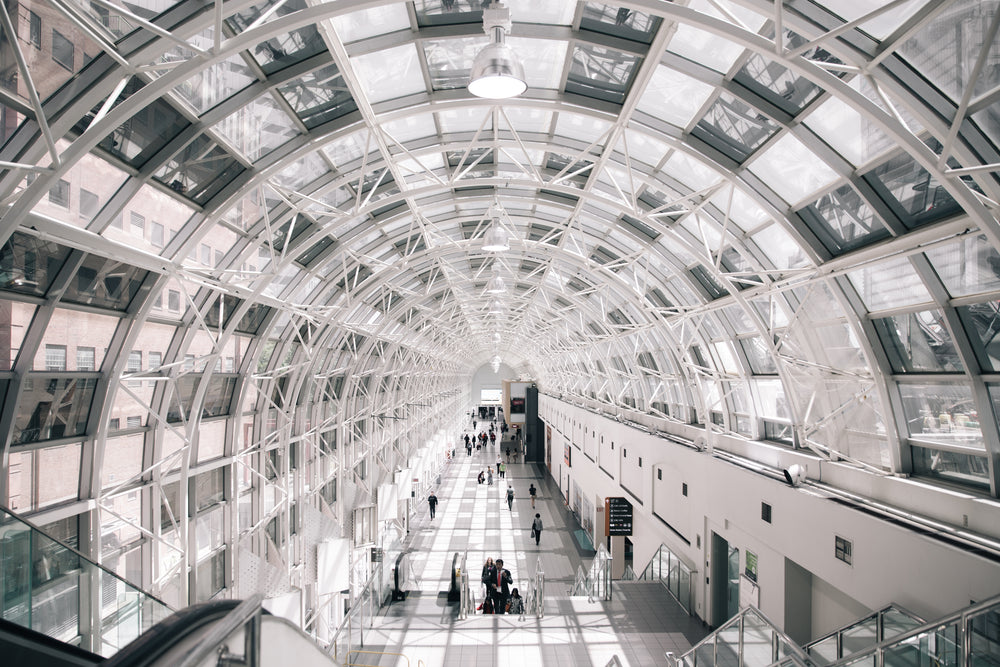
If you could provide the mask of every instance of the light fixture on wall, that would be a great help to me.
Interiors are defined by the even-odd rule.
[[[469,92],[478,97],[490,99],[504,99],[517,96],[523,93],[527,87],[523,66],[514,51],[505,43],[505,39],[511,28],[510,10],[500,2],[493,2],[483,10],[483,30],[491,37],[491,42],[477,54],[472,65],[468,87]]]
[[[499,355],[497,355],[492,358],[490,363],[494,373],[498,373],[501,363],[501,359]]]

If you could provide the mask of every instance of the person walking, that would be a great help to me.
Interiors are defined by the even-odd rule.
[[[499,474],[502,461],[501,456],[498,454],[496,458],[496,469],[498,474]]]
[[[506,470],[506,463],[501,463],[499,467],[499,475],[501,479],[505,478]]]
[[[510,594],[510,585],[513,581],[510,571],[504,568],[502,558],[495,561],[496,569],[496,573],[492,579],[492,588],[494,613],[501,614],[505,613],[507,600]]]
[[[487,469],[487,479],[488,485],[493,485],[493,474],[492,467],[488,468]]]
[[[519,594],[518,588],[514,587],[512,590],[506,609],[506,614],[517,615],[524,614],[525,611],[523,598]]]
[[[535,508],[535,501],[537,490],[532,483],[529,488],[529,496],[530,494],[532,508]]]
[[[542,522],[540,518],[540,514],[536,513],[532,525],[532,536],[535,538],[536,546],[539,546],[540,540],[540,535],[543,529]]]
[[[489,434],[489,438],[491,447],[495,446],[496,440],[496,435],[495,433],[492,429]]]
[[[512,505],[514,498],[514,489],[509,483],[506,494],[507,505],[508,504],[509,511],[512,511]]]
[[[430,514],[430,518],[434,520],[436,512],[436,507],[438,503],[438,499],[432,490],[428,498],[428,503]]]

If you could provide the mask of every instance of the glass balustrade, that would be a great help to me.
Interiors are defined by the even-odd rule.
[[[661,545],[656,552],[643,572],[637,579],[641,580],[660,581],[688,613],[692,614],[691,583],[694,572],[676,555],[672,553],[666,545]]]
[[[0,509],[0,617],[67,643],[75,645],[108,658],[142,633],[173,612],[167,605],[93,562],[74,549],[50,537],[25,520],[6,510]]]

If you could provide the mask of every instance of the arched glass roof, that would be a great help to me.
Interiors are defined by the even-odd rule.
[[[594,2],[509,0],[513,28],[508,41],[524,62],[529,89],[519,98],[497,102],[472,97],[465,88],[474,54],[486,43],[480,3],[463,0],[214,2],[29,0],[9,6],[2,27],[0,194],[4,205],[0,273],[9,355],[3,356],[5,470],[0,496],[27,512],[74,500],[95,504],[110,554],[124,554],[140,540],[158,540],[152,586],[187,591],[176,571],[197,557],[173,546],[186,532],[189,505],[215,496],[178,494],[177,480],[231,466],[241,534],[270,540],[275,509],[306,493],[352,500],[393,469],[393,451],[452,422],[469,399],[456,390],[495,355],[546,393],[647,424],[700,424],[707,437],[776,442],[881,474],[918,473],[996,496],[1000,386],[1000,47],[997,0],[893,1],[638,0],[615,6]],[[293,484],[296,456],[322,461],[338,441],[351,449],[354,476],[326,467]],[[31,484],[49,456],[69,470],[58,490]],[[508,232],[511,249],[495,254],[481,248],[494,219]],[[254,475],[287,480],[278,494],[251,493]],[[496,276],[505,290],[486,290]]]

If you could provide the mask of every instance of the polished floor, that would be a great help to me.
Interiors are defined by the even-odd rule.
[[[607,665],[617,658],[619,665],[666,665],[665,651],[681,654],[708,632],[700,622],[689,617],[659,583],[615,582],[613,600],[588,602],[587,598],[568,595],[578,567],[589,564],[594,555],[573,533],[580,527],[563,501],[556,486],[536,464],[510,463],[504,480],[496,476],[497,449],[488,448],[469,457],[464,450],[444,468],[440,485],[434,490],[440,501],[433,521],[424,502],[412,523],[407,545],[416,581],[405,601],[391,603],[364,632],[364,643],[343,662],[356,665],[463,666],[514,665],[536,667]],[[502,559],[522,591],[539,566],[544,570],[546,599],[543,618],[481,615],[458,619],[458,604],[448,604],[447,593],[454,554],[467,552],[470,573],[476,581],[486,556]],[[531,521],[537,511],[544,524],[539,547],[530,536]],[[477,483],[476,476],[489,465],[494,465],[493,486]],[[513,508],[509,511],[505,498],[508,483],[516,490]],[[533,510],[527,489],[532,482],[540,490]],[[639,571],[645,564],[635,563]]]

